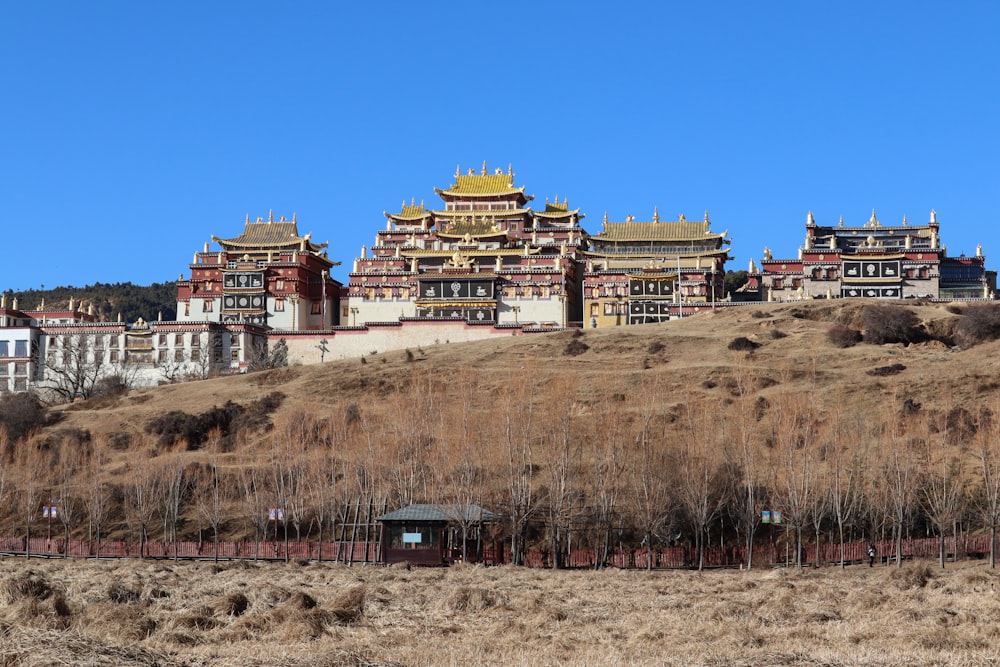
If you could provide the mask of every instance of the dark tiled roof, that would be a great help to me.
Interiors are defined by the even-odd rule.
[[[413,504],[378,517],[377,521],[419,522],[426,521],[446,522],[453,521],[493,521],[499,519],[499,515],[476,505]]]

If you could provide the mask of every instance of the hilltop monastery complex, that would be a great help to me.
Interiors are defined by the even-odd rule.
[[[20,309],[16,299],[0,301],[0,391],[54,390],[68,400],[87,393],[102,376],[118,375],[136,386],[245,370],[263,363],[280,344],[290,363],[313,363],[428,345],[544,332],[572,327],[597,328],[661,322],[713,308],[733,307],[755,302],[862,297],[892,300],[920,297],[945,300],[994,298],[996,272],[986,270],[981,246],[973,257],[948,257],[934,211],[925,225],[883,225],[874,214],[864,225],[819,225],[810,212],[797,258],[774,258],[766,248],[759,264],[751,260],[745,286],[727,295],[724,281],[731,242],[726,233],[713,232],[707,211],[701,219],[662,220],[656,210],[650,220],[609,221],[606,214],[597,234],[582,228],[583,213],[558,198],[538,206],[510,170],[488,170],[485,163],[481,171],[456,172],[450,188],[434,190],[440,201],[432,209],[414,200],[386,216],[370,247],[361,247],[345,286],[330,276],[332,261],[325,246],[300,233],[297,218],[247,218],[241,232],[229,238],[215,237],[191,258],[190,276],[177,281],[177,315],[174,321],[97,322],[91,309],[71,301],[66,310]]]

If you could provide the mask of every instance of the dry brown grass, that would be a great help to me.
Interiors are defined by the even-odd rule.
[[[981,563],[958,563],[943,571],[925,563],[873,568],[688,572],[554,571],[464,566],[446,570],[348,567],[330,564],[217,567],[201,563],[0,560],[0,585],[5,593],[0,611],[0,665],[285,665],[289,666],[518,664],[523,665],[987,665],[1000,660],[996,574]],[[112,602],[107,591],[117,584],[139,595]]]

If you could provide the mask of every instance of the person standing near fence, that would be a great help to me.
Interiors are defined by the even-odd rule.
[[[871,543],[868,548],[867,553],[869,561],[869,568],[873,567],[874,562],[876,555],[876,549],[875,544]]]

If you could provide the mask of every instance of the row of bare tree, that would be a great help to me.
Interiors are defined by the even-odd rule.
[[[519,563],[529,547],[547,549],[556,568],[572,549],[589,548],[601,564],[613,549],[685,542],[694,547],[699,568],[707,543],[744,546],[751,567],[764,512],[781,514],[781,533],[800,564],[805,543],[938,535],[944,565],[944,537],[962,531],[996,531],[1000,508],[1000,408],[922,410],[911,402],[889,400],[879,408],[847,410],[773,387],[763,391],[751,365],[737,366],[726,399],[669,395],[662,370],[650,369],[641,379],[585,392],[565,378],[514,374],[498,380],[467,370],[446,379],[417,371],[402,387],[366,404],[342,403],[321,411],[283,411],[267,433],[211,434],[201,449],[161,449],[145,435],[133,435],[126,450],[102,439],[34,437],[16,445],[0,432],[0,504],[10,533],[33,537],[42,529],[98,541],[113,536],[137,541],[236,538],[329,539],[345,529],[351,503],[388,504],[390,509],[418,502],[483,506],[504,515],[492,537],[506,540]],[[459,528],[468,536],[478,526],[458,515]]]

